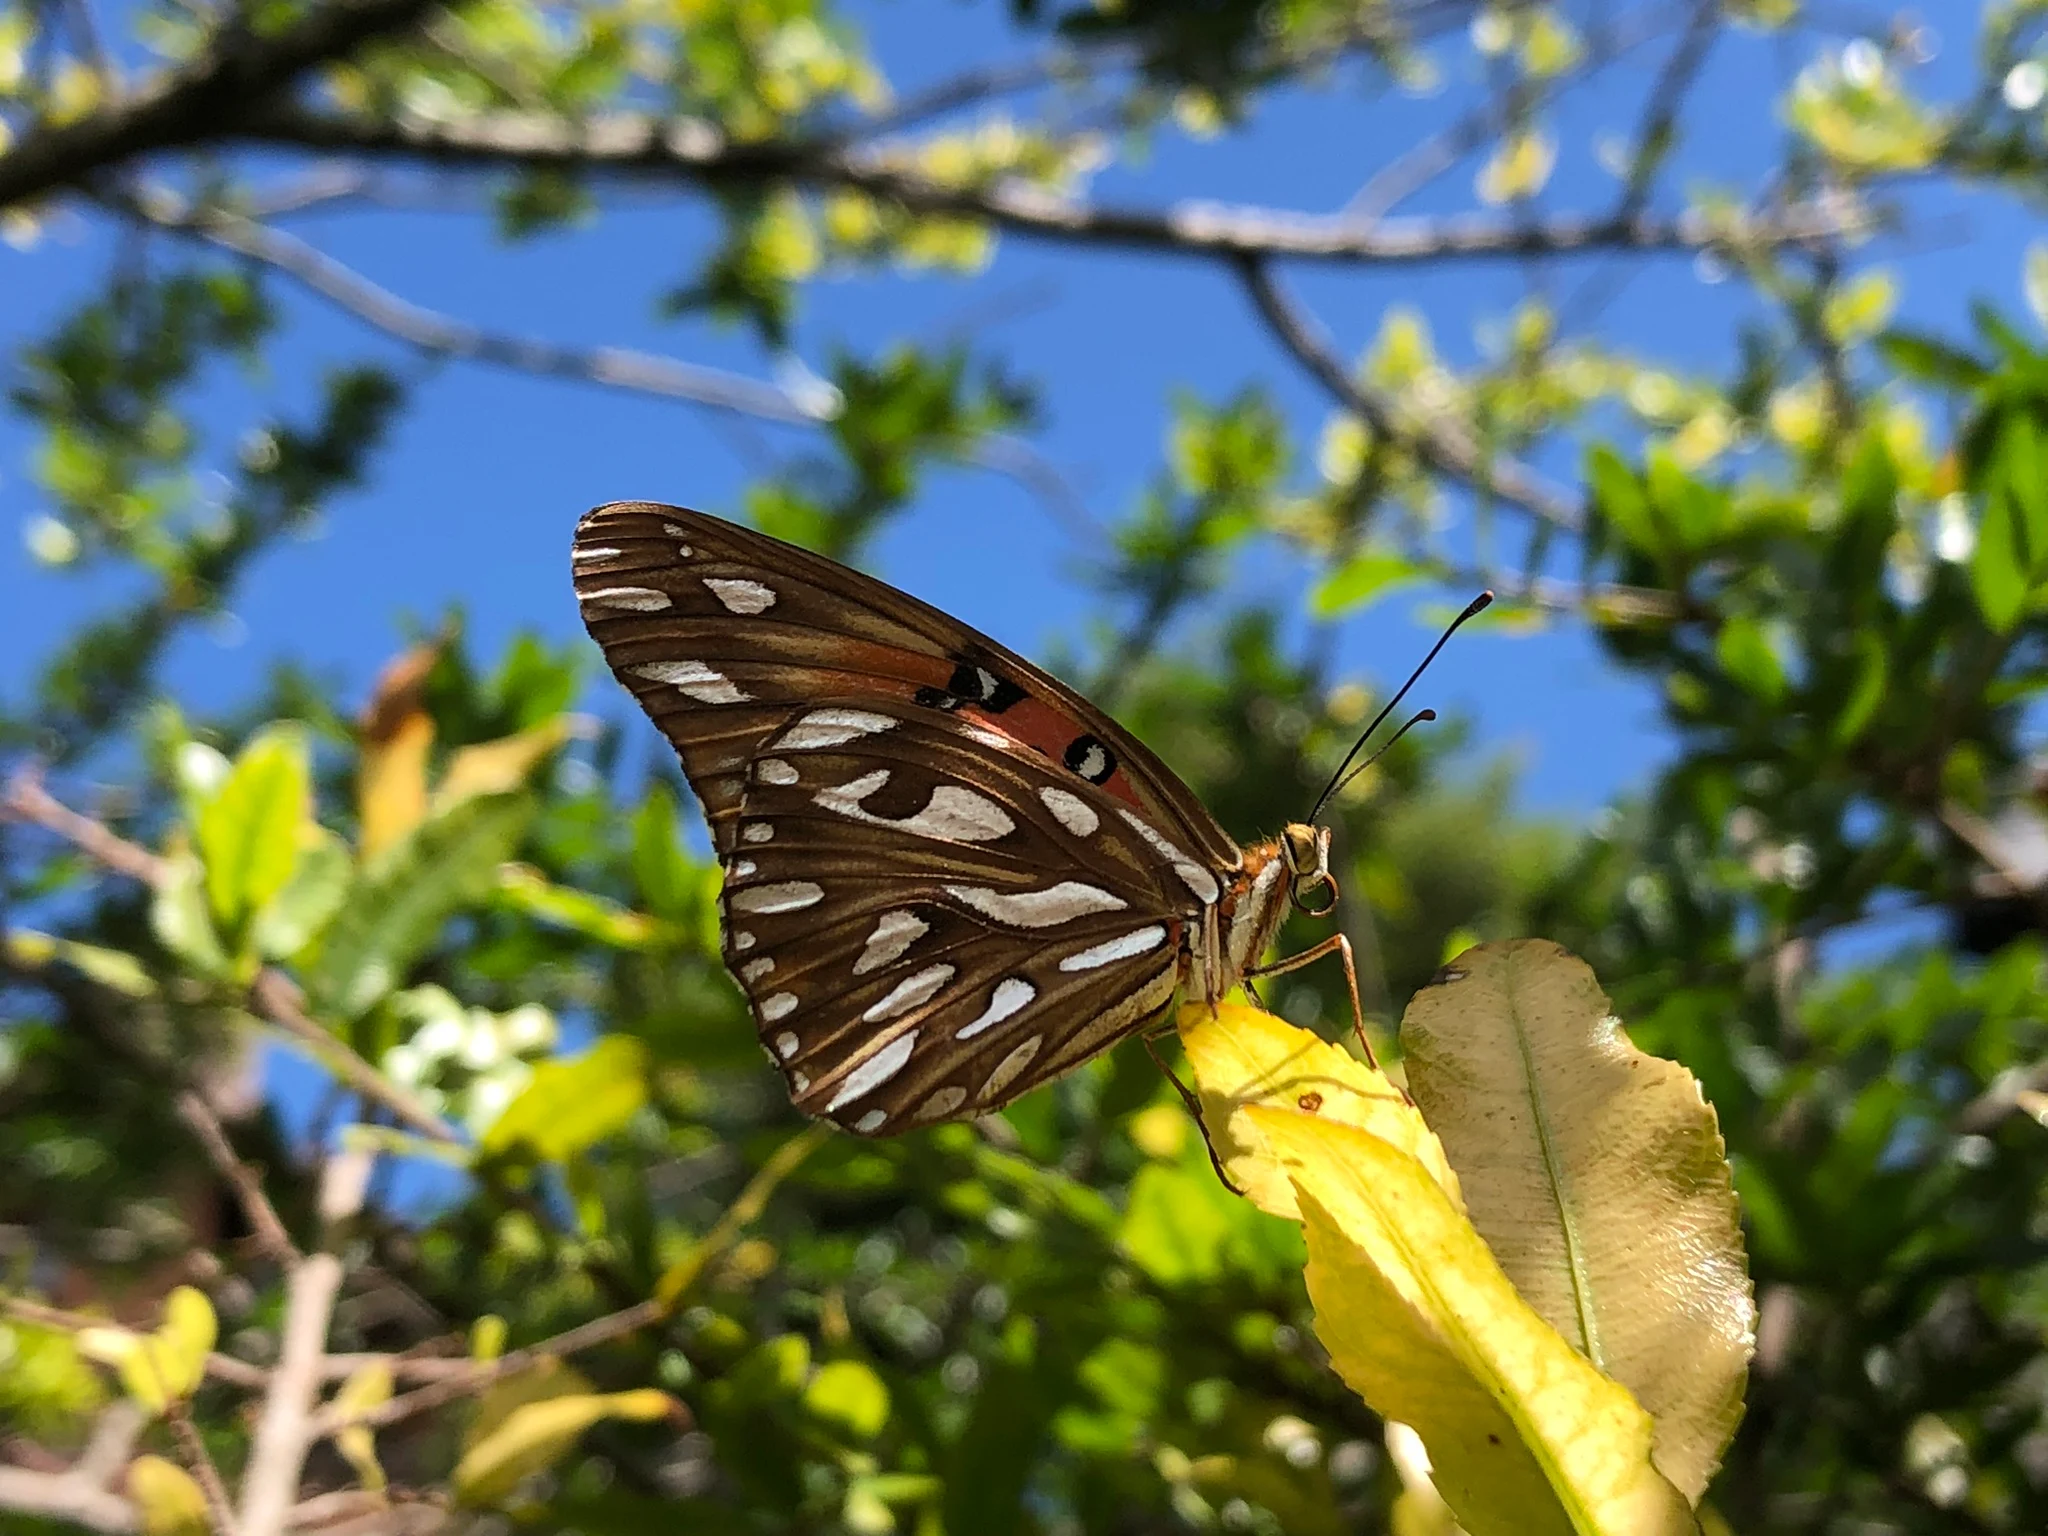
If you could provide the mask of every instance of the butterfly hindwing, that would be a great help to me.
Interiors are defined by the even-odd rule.
[[[991,1109],[1090,1055],[1165,1004],[1177,979],[1182,933],[1196,902],[1184,879],[1159,857],[1124,806],[1091,785],[1073,786],[1058,766],[967,720],[908,707],[829,701],[794,715],[753,760],[723,894],[729,964],[748,992],[764,1042],[782,1066],[798,1105],[863,1133],[886,1134],[920,1122]]]

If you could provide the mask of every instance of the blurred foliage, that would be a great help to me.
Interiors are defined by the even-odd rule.
[[[281,540],[315,535],[403,417],[400,378],[369,360],[278,380],[288,273],[144,218],[111,177],[71,200],[0,209],[0,234],[45,260],[73,215],[114,221],[116,259],[6,370],[40,500],[27,546],[79,612],[0,713],[6,767],[46,764],[58,797],[164,862],[153,892],[31,825],[0,826],[0,1285],[151,1333],[181,1283],[206,1291],[226,1354],[273,1360],[282,1281],[171,1104],[186,1085],[218,1101],[298,1241],[313,1243],[319,1161],[350,1135],[390,1150],[345,1246],[350,1268],[331,1348],[496,1355],[660,1294],[681,1304],[640,1331],[315,1455],[307,1488],[449,1489],[530,1529],[1013,1533],[1389,1531],[1411,1470],[1311,1337],[1301,1232],[1232,1197],[1144,1052],[1123,1048],[984,1124],[799,1147],[751,1223],[724,1222],[754,1174],[801,1132],[718,958],[716,882],[687,792],[644,725],[603,688],[564,608],[491,655],[432,619],[375,687],[285,663],[249,698],[201,703],[163,680],[180,636],[227,622]],[[2034,316],[1983,306],[1962,335],[1899,328],[1902,279],[1864,241],[1752,239],[1733,191],[1700,186],[1682,207],[1729,237],[1701,261],[1752,301],[1719,373],[1614,344],[1544,281],[1450,337],[1398,305],[1340,370],[1388,408],[1303,413],[1261,383],[1161,405],[1161,466],[1076,562],[1097,603],[1061,665],[1163,753],[1241,838],[1300,815],[1385,692],[1331,663],[1330,627],[1380,603],[1451,602],[1495,580],[1503,631],[1573,630],[1654,691],[1671,754],[1642,790],[1576,827],[1519,812],[1512,769],[1455,726],[1406,738],[1329,808],[1370,1024],[1382,1037],[1449,952],[1476,940],[1540,934],[1587,957],[1643,1048],[1680,1059],[1705,1084],[1733,1159],[1763,1316],[1745,1421],[1706,1502],[1720,1529],[1844,1535],[2048,1530],[2048,898],[2038,734],[2048,661],[2048,258],[2009,253]],[[483,110],[688,112],[761,154],[705,199],[716,225],[653,304],[740,321],[819,430],[804,454],[767,463],[729,513],[857,564],[951,464],[1015,468],[1043,386],[1011,375],[978,333],[801,364],[807,299],[826,281],[973,274],[996,256],[997,226],[773,169],[843,144],[943,187],[1051,205],[1170,134],[1224,135],[1286,91],[1469,92],[1471,197],[1538,222],[1572,140],[1564,93],[1631,52],[1630,25],[1682,46],[1680,7],[1361,0],[1019,1],[1001,9],[1052,63],[945,104],[894,93],[851,8],[809,0],[597,0],[564,8],[479,0],[323,71],[319,100],[378,121],[452,121]],[[1915,183],[2034,199],[2048,170],[2048,11],[2018,0],[1984,6],[1963,88],[1927,94],[1915,22],[1853,40],[1807,26],[1794,0],[1732,0],[1706,13],[1729,41],[1791,59],[1772,194],[1884,195]],[[61,7],[0,0],[0,147],[105,108],[111,80],[212,46],[209,5],[124,9],[110,48]],[[61,1328],[0,1314],[0,1441],[75,1451],[117,1385]],[[246,1091],[259,1046],[319,1052],[277,1024],[278,988],[414,1105],[413,1119],[329,1087],[290,1131]],[[506,242],[570,233],[609,214],[614,184],[526,167],[480,179]],[[1444,441],[1570,474],[1573,527],[1445,470]],[[167,1425],[151,1423],[127,1487],[157,1529],[189,1529],[201,1511]],[[257,218],[278,184],[221,138],[180,183],[218,210]],[[1746,99],[1708,96],[1604,159],[1624,187]],[[187,1406],[225,1476],[249,1454],[240,1390],[208,1377]],[[1334,1034],[1342,983],[1320,965],[1277,981],[1267,1001]],[[263,636],[273,655],[325,657],[312,628]]]

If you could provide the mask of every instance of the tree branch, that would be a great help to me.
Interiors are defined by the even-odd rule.
[[[305,1257],[289,1271],[279,1356],[253,1438],[241,1489],[240,1536],[282,1536],[292,1506],[298,1501],[303,1463],[310,1444],[313,1407],[323,1376],[327,1334],[343,1276],[342,1259],[326,1248]],[[360,1151],[338,1154],[324,1169],[319,1199],[321,1218],[330,1233],[359,1210],[373,1157]]]
[[[434,7],[435,0],[330,0],[271,36],[260,36],[240,24],[223,31],[206,54],[136,95],[74,122],[31,130],[0,158],[0,209],[67,187],[74,186],[139,154],[189,145],[218,134],[227,122],[294,85],[308,70],[348,55],[367,42],[410,28]]]
[[[201,207],[163,188],[140,187],[102,194],[102,200],[132,218],[225,249],[278,272],[374,328],[425,353],[667,399],[792,425],[827,426],[840,414],[836,392],[821,390],[808,397],[734,373],[644,351],[613,347],[572,348],[534,338],[492,332],[402,299],[297,237],[225,209]],[[962,449],[958,458],[1014,480],[1039,497],[1056,520],[1075,538],[1090,543],[1100,534],[1079,497],[1041,453],[1019,438],[993,432]]]
[[[1262,319],[1291,354],[1345,408],[1362,418],[1376,434],[1402,445],[1435,471],[1565,531],[1577,531],[1583,520],[1578,500],[1571,492],[1511,457],[1487,454],[1470,439],[1462,426],[1441,417],[1408,423],[1396,401],[1352,376],[1312,317],[1283,290],[1266,262],[1246,259],[1237,269]]]
[[[1673,217],[1560,215],[1541,220],[1492,216],[1363,220],[1193,200],[1158,209],[1091,203],[1013,180],[963,187],[915,171],[886,149],[842,149],[823,141],[733,142],[709,121],[619,111],[581,119],[502,111],[441,120],[403,114],[385,118],[285,105],[252,112],[223,130],[243,142],[415,159],[439,164],[681,179],[716,188],[781,182],[858,190],[918,213],[978,219],[1009,231],[1054,241],[1214,258],[1286,256],[1365,266],[1526,257],[1608,250],[1688,253],[1733,242],[1748,245],[1798,244],[1877,227],[1875,218],[1847,200],[1821,200],[1756,215],[1736,224],[1692,212]]]
[[[123,1536],[138,1529],[137,1512],[126,1498],[77,1476],[74,1472],[48,1473],[0,1465],[0,1509],[22,1514],[66,1521],[93,1530]]]
[[[258,1174],[238,1157],[218,1116],[200,1093],[188,1088],[179,1092],[174,1103],[178,1114],[194,1134],[218,1172],[234,1190],[261,1247],[271,1257],[286,1266],[297,1262],[301,1257],[276,1210],[264,1192]]]

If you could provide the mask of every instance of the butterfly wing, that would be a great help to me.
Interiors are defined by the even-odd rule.
[[[867,1135],[994,1108],[1084,1059],[1163,1009],[1179,981],[1190,925],[1214,921],[1214,907],[1243,866],[1241,852],[1190,792],[1148,749],[1070,689],[1005,648],[908,595],[808,552],[700,513],[647,502],[600,506],[579,523],[573,554],[582,614],[614,672],[673,743],[701,798],[726,875],[727,956],[799,1106]]]
[[[614,671],[673,743],[706,808],[716,848],[728,854],[748,757],[791,708],[827,699],[898,701],[982,722],[1122,801],[1157,826],[1198,865],[1224,872],[1239,868],[1240,850],[1195,796],[1150,750],[1073,690],[1000,644],[907,594],[808,551],[702,513],[655,503],[623,502],[595,508],[578,524],[572,554],[582,615]]]
[[[974,722],[908,705],[834,700],[800,712],[770,737],[750,767],[724,890],[727,955],[798,1106],[863,1134],[889,1134],[916,1124],[991,1110],[1073,1066],[1142,1024],[1167,1004],[1180,978],[1184,933],[1200,907],[1184,879],[1160,858],[1127,805]]]

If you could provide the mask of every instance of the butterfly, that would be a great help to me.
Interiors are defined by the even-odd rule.
[[[1159,1021],[1175,998],[1214,1003],[1246,979],[1340,953],[1359,1013],[1351,951],[1342,934],[1271,966],[1257,967],[1290,907],[1319,916],[1336,904],[1328,828],[1294,822],[1277,837],[1240,848],[1160,758],[1076,692],[1010,650],[924,602],[819,555],[703,513],[645,501],[598,506],[579,521],[571,553],[581,615],[614,674],[673,745],[704,810],[722,867],[723,953],[798,1109],[871,1137],[992,1111]]]

